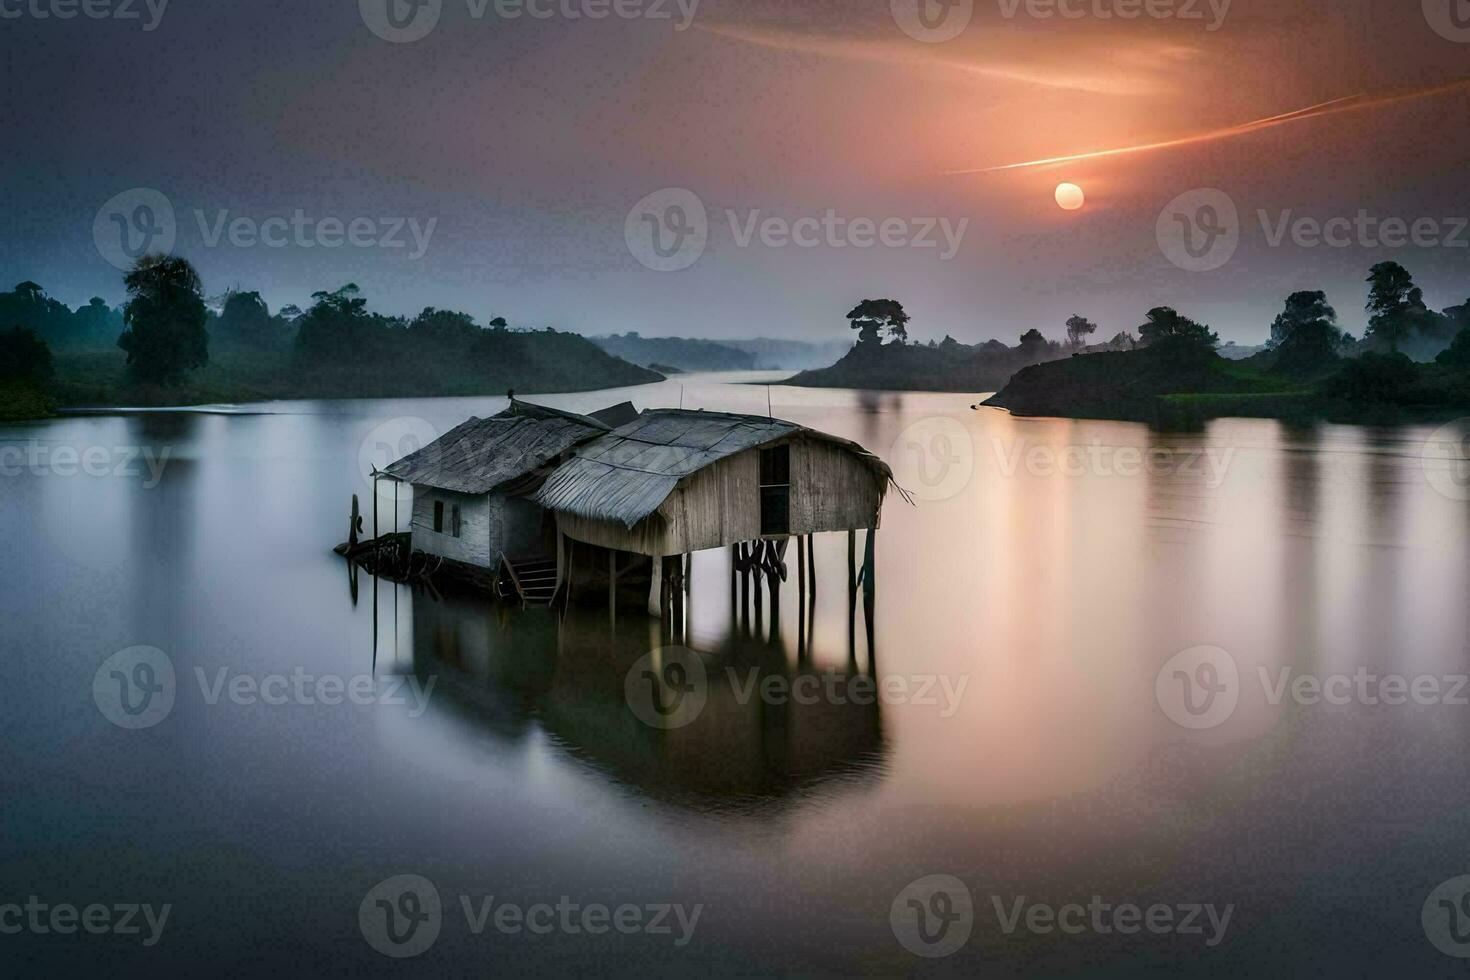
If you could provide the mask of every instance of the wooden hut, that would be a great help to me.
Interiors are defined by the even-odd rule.
[[[650,609],[660,612],[670,576],[682,577],[683,556],[706,549],[751,545],[762,555],[764,542],[804,539],[817,532],[876,529],[892,472],[884,462],[857,444],[785,420],[715,412],[656,409],[637,414],[626,404],[585,416],[513,400],[510,408],[491,419],[471,419],[431,444],[389,466],[381,475],[413,485],[412,549],[461,566],[507,575],[522,598],[549,600],[568,578],[574,544],[581,543],[583,561],[596,554],[615,604],[618,574],[651,567]],[[518,578],[534,572],[539,586],[531,591]]]
[[[411,547],[414,552],[442,559],[453,573],[472,580],[494,577],[507,557],[549,555],[556,535],[543,510],[524,496],[579,443],[611,431],[609,424],[593,416],[581,415],[512,399],[510,407],[491,418],[471,418],[430,444],[388,466],[378,476],[412,485]],[[625,419],[633,408],[626,404],[607,411]]]

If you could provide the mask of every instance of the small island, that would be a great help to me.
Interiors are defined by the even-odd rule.
[[[1080,351],[1067,359],[1021,369],[998,393],[984,403],[1020,415],[1133,420],[1164,426],[1185,426],[1225,416],[1379,424],[1453,417],[1470,409],[1470,302],[1438,312],[1428,309],[1407,270],[1393,261],[1376,264],[1369,275],[1368,331],[1357,341],[1338,326],[1336,313],[1322,290],[1292,293],[1272,324],[1265,349],[1242,359],[1226,359],[1217,352],[1218,339],[1212,330],[1166,306],[1149,310],[1135,349],[1127,351]]]
[[[99,297],[73,311],[29,280],[0,295],[0,421],[45,418],[64,406],[169,406],[328,398],[498,395],[511,388],[528,393],[589,390],[657,382],[664,375],[614,356],[578,334],[553,330],[512,328],[503,317],[491,316],[482,327],[469,313],[427,307],[412,318],[372,312],[356,283],[316,293],[308,310],[289,305],[273,312],[257,292],[236,289],[206,300],[200,277],[186,258],[154,255],[140,258],[124,279],[128,300],[114,309]]]

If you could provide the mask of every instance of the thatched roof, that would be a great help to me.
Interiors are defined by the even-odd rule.
[[[523,477],[554,460],[574,445],[610,431],[610,426],[587,416],[513,400],[509,408],[487,420],[473,417],[421,449],[389,465],[381,473],[407,483],[467,494],[483,494]]]
[[[891,478],[890,467],[857,444],[785,420],[721,413],[665,409],[644,411],[636,420],[578,446],[571,458],[552,473],[532,498],[546,508],[595,519],[619,521],[629,528],[659,508],[681,479],[726,457],[798,435],[824,440],[853,452],[870,467],[885,489]]]

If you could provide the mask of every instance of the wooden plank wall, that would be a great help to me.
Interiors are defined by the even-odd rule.
[[[629,530],[616,522],[600,521],[563,514],[558,517],[564,533],[577,540],[626,552],[651,555],[669,555],[706,550],[760,537],[759,449],[752,449],[728,458],[695,473],[680,483],[655,513]],[[791,444],[791,495],[790,534],[805,534],[877,526],[882,496],[874,473],[849,451],[822,440],[797,438]]]
[[[450,492],[418,485],[414,490],[413,514],[411,527],[412,549],[483,567],[491,567],[492,560],[498,559],[498,552],[491,552],[490,508],[487,496],[475,496]],[[444,502],[444,532],[437,534],[434,530],[434,501]],[[452,507],[455,503],[461,507],[461,537],[452,536]]]

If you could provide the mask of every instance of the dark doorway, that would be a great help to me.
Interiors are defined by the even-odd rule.
[[[789,444],[760,450],[760,527],[762,535],[789,533],[790,489],[790,463]]]

